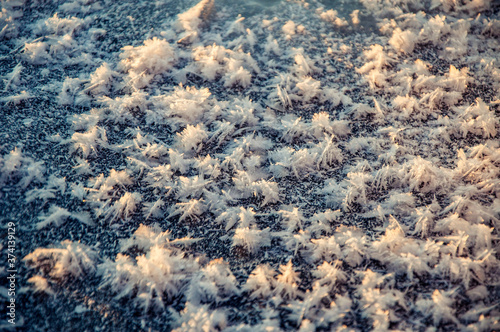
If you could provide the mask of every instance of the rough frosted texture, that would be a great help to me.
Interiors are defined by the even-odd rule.
[[[500,331],[500,112],[500,3],[486,0],[234,1],[118,1],[104,0],[38,1],[2,0],[0,14],[0,205],[5,235],[10,221],[15,224],[15,251],[5,236],[1,253],[15,255],[17,323],[27,331],[347,331]],[[2,303],[10,301],[5,287],[0,289]],[[0,275],[5,281],[10,271],[2,264]],[[3,320],[0,331],[12,326]]]

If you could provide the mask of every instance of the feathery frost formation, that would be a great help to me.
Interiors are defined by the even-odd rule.
[[[491,331],[500,329],[500,63],[500,6],[495,1],[407,0],[362,0],[348,8],[339,3],[328,9],[318,1],[291,0],[267,4],[238,4],[225,1],[175,2],[53,1],[3,0],[0,15],[1,118],[0,195],[6,218],[16,223],[20,278],[18,298],[24,308],[18,312],[28,330],[92,329],[98,325],[107,330],[237,331],[343,331],[432,330]]]

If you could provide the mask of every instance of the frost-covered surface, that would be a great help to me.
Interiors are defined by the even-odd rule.
[[[487,331],[500,330],[500,62],[500,5],[489,0],[364,0],[357,2],[276,1],[236,3],[228,0],[176,1],[112,1],[104,0],[46,1],[2,0],[0,19],[0,204],[3,222],[16,222],[19,281],[17,327],[30,331],[78,330],[155,331],[404,330]],[[8,298],[1,292],[2,307]]]

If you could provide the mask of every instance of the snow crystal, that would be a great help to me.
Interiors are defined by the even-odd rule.
[[[119,69],[129,74],[128,80],[133,87],[142,88],[148,85],[154,77],[156,75],[162,74],[172,68],[176,60],[176,55],[174,50],[166,40],[155,38],[144,41],[144,45],[136,47],[129,46],[123,47],[123,52],[120,56],[121,60],[119,64]]]
[[[67,240],[60,242],[59,248],[39,248],[23,258],[27,265],[40,270],[43,274],[55,279],[66,279],[70,277],[83,278],[86,274],[90,274],[96,271],[95,266],[97,259],[97,254],[94,250],[87,246],[79,243],[75,243]]]

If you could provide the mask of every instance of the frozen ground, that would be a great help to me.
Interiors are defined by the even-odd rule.
[[[0,329],[35,331],[219,331],[340,330],[492,331],[500,329],[500,139],[500,3],[486,0],[237,1],[43,1],[3,0],[0,18],[0,196],[2,254],[0,300],[3,309]],[[6,305],[15,298],[15,325],[11,324]],[[13,267],[17,272],[14,286],[7,281]]]

